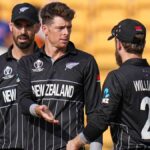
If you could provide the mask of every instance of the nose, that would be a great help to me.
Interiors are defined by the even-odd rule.
[[[64,28],[64,34],[67,35],[69,34],[69,32],[68,28]]]
[[[26,28],[24,27],[21,28],[21,32],[22,34],[26,33]]]

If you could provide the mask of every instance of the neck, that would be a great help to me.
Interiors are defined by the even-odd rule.
[[[45,53],[49,56],[55,61],[61,57],[61,56],[65,55],[65,50],[67,49],[63,48],[59,48],[52,46],[49,42],[45,42]]]
[[[124,62],[130,59],[136,58],[140,58],[141,60],[142,56],[141,54],[133,54],[128,53],[124,54],[124,56],[122,58],[122,62]]]
[[[34,42],[31,46],[26,49],[23,49],[23,50],[17,47],[15,44],[13,45],[12,54],[13,57],[18,60],[22,58],[21,57],[32,54],[34,50]]]

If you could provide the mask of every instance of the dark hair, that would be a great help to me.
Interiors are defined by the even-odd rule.
[[[51,22],[55,16],[59,16],[63,18],[68,21],[71,21],[74,17],[75,11],[67,6],[66,4],[59,2],[54,2],[50,3],[46,5],[41,9],[40,16],[43,24],[46,24]]]
[[[128,53],[138,54],[142,54],[144,50],[145,45],[145,41],[142,40],[145,39],[145,35],[143,34],[136,34],[135,38],[136,37],[137,40],[138,38],[139,42],[140,43],[128,43],[122,42],[122,44],[125,49]]]

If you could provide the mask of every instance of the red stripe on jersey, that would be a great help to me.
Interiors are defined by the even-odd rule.
[[[99,76],[98,74],[96,79],[98,83],[100,80],[100,75]]]

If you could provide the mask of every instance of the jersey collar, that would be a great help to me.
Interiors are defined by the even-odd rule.
[[[137,58],[134,58],[130,59],[123,63],[123,65],[130,65],[143,66],[149,66],[149,65],[146,59]]]
[[[74,45],[70,40],[67,46],[66,53],[69,54],[75,54],[73,55],[77,54],[77,50]],[[45,50],[45,44],[40,50],[40,54],[45,55],[46,55],[44,48]]]
[[[11,45],[8,49],[8,51],[6,57],[8,59],[15,59],[12,54],[13,45]],[[34,43],[34,53],[38,51],[39,51],[39,49],[36,43]]]

